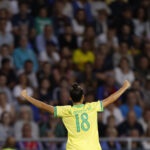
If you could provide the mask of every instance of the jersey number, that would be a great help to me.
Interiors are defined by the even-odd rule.
[[[82,119],[81,125],[80,124],[79,119],[79,115],[77,114],[75,115],[76,119],[76,122],[77,132],[80,132],[80,127],[81,126],[81,129],[84,131],[88,131],[90,127],[90,123],[88,121],[88,114],[86,113],[82,113],[81,116],[81,121]]]

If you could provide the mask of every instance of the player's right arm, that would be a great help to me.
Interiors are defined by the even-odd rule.
[[[114,102],[130,87],[130,85],[129,81],[125,80],[123,86],[116,92],[111,95],[107,98],[102,101],[103,107],[105,107]]]
[[[28,101],[34,105],[38,108],[45,111],[50,113],[53,114],[54,114],[54,107],[45,103],[44,103],[29,96],[28,95],[27,91],[25,90],[24,89],[21,93],[22,96]]]

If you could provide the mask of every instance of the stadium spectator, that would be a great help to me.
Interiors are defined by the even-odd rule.
[[[23,142],[19,142],[19,148],[21,149],[25,149],[36,150],[34,149],[39,150],[43,150],[42,144],[40,142],[32,141],[27,141]],[[24,123],[23,127],[22,128],[22,132],[23,138],[32,138],[32,130],[33,130],[32,126],[28,123]]]
[[[108,23],[109,25],[107,11],[104,9],[102,9],[98,11],[98,15],[96,19],[93,23],[94,28],[96,33],[96,35],[106,34],[108,29]]]
[[[44,61],[48,62],[53,65],[53,64],[57,64],[60,60],[60,57],[58,52],[56,51],[58,51],[55,43],[51,42],[47,42],[46,45],[46,50],[41,52],[40,52],[39,56],[39,60],[44,62]]]
[[[5,142],[2,150],[9,150],[7,149],[12,150],[19,150],[19,148],[17,144],[16,139],[12,136],[11,136],[7,138]]]
[[[62,14],[63,14],[69,17],[69,18],[73,18],[73,12],[72,14],[73,10],[72,4],[70,0],[63,0],[63,7]]]
[[[144,141],[143,140],[142,145],[144,149],[149,149],[150,147],[150,143],[148,141]],[[145,133],[145,137],[149,138],[150,136],[150,127],[149,125]]]
[[[76,49],[77,47],[77,37],[73,32],[72,26],[70,25],[65,25],[64,29],[64,33],[59,35],[59,42],[61,50],[63,47],[67,47],[71,49],[72,50]]]
[[[13,56],[14,60],[15,67],[18,69],[22,69],[24,65],[25,61],[30,60],[33,62],[33,70],[36,71],[37,71],[38,67],[38,63],[34,52],[33,50],[28,48],[27,46],[28,42],[28,38],[26,36],[22,36],[21,38],[20,36],[20,46],[14,50]]]
[[[74,19],[72,19],[72,24],[73,30],[77,36],[82,37],[83,34],[85,30],[86,24],[87,26],[87,21],[85,16],[85,12],[84,9],[78,9]]]
[[[89,25],[87,26],[86,26],[83,36],[83,37],[78,38],[78,45],[81,46],[83,40],[87,40],[89,43],[89,49],[92,49],[90,50],[95,51],[98,44],[96,41],[95,31],[94,30],[93,26]]]
[[[12,17],[12,21],[13,29],[14,33],[17,34],[20,32],[18,28],[20,25],[25,24],[28,26],[28,29],[32,29],[34,25],[34,21],[33,17],[29,14],[29,7],[27,2],[23,1],[24,2],[20,2],[19,5],[19,12],[15,15]]]
[[[21,96],[20,92],[24,89],[26,89],[28,91],[29,95],[33,96],[31,95],[33,95],[33,90],[29,85],[29,81],[27,75],[24,73],[23,73],[19,76],[18,83],[14,88],[13,91],[13,95],[16,99],[16,101],[17,99],[19,103],[26,103],[26,102],[22,96]]]
[[[35,18],[35,27],[37,34],[42,34],[44,30],[45,25],[52,25],[52,21],[47,15],[47,9],[45,7],[41,7],[43,8],[40,8],[39,12],[39,16]]]
[[[14,105],[12,105],[9,103],[8,103],[6,94],[1,92],[0,95],[0,118],[1,118],[3,113],[5,112],[9,112],[11,115],[12,119],[16,118],[15,117],[15,110],[13,106]]]
[[[137,118],[140,119],[142,115],[142,110],[140,106],[140,102],[138,102],[142,99],[138,100],[140,99],[137,99],[134,89],[133,91],[131,88],[130,92],[129,90],[126,96],[126,103],[121,105],[120,108],[121,111],[124,118],[126,118],[128,113],[128,112],[133,111],[135,112]]]
[[[54,133],[54,136],[57,136],[55,134],[56,128],[58,121],[58,119],[56,119],[52,116],[49,116],[48,121],[46,122],[42,122],[40,125],[40,134],[42,137],[46,137],[48,132],[50,131]]]
[[[8,58],[3,58],[2,61],[2,65],[0,71],[1,74],[5,74],[7,79],[9,79],[7,81],[7,85],[9,88],[13,88],[15,84],[15,81],[13,80],[16,80],[16,74],[14,70],[11,65],[11,60]]]
[[[144,98],[144,103],[147,105],[145,106],[150,106],[149,98],[150,96],[150,76],[149,74],[146,78],[145,85],[143,90]]]
[[[144,131],[146,132],[150,123],[150,109],[146,108],[148,109],[145,109],[143,113],[143,117],[139,120],[139,122],[142,126]]]
[[[57,148],[57,144],[53,142],[46,142],[45,144],[45,148],[48,150],[56,150]],[[55,138],[55,133],[54,135],[53,131],[49,130],[48,132],[47,130],[47,134],[46,137],[49,138]]]
[[[89,22],[91,22],[93,20],[92,15],[91,9],[91,5],[88,1],[80,0],[73,0],[72,4],[73,10],[74,15],[76,15],[79,9],[84,9],[85,10],[85,14],[88,21]]]
[[[11,126],[13,119],[12,121],[11,113],[10,112],[6,112],[6,111],[2,113],[1,118],[0,129],[1,137],[0,135],[0,140],[4,140],[5,141],[9,136],[13,136],[13,129],[12,124]]]
[[[145,20],[146,16],[144,8],[138,8],[137,13],[137,18],[133,20],[135,29],[134,30],[135,35],[141,37],[141,38],[145,36],[144,35],[146,31],[145,32],[146,26],[146,21]]]
[[[129,136],[132,130],[134,129],[138,130],[139,134],[142,135],[143,135],[144,132],[142,127],[140,123],[139,124],[136,118],[136,115],[134,111],[130,111],[127,116],[127,119],[118,126],[119,137],[120,136]]]
[[[150,72],[148,68],[149,68],[150,65],[149,62],[148,58],[145,56],[141,56],[139,59],[139,61],[137,65],[136,69],[135,73],[136,71],[136,77],[140,79],[144,82],[144,80]]]
[[[97,95],[97,99],[102,99],[100,100],[104,99],[113,93],[117,91],[118,88],[117,87],[115,84],[115,77],[113,72],[107,72],[106,75],[105,80],[105,84],[103,84],[103,85],[98,87]]]
[[[59,36],[61,34],[65,31],[64,30],[65,25],[72,23],[70,22],[72,21],[68,18],[70,17],[68,17],[62,13],[64,6],[63,7],[63,2],[59,1],[56,1],[53,7],[53,14],[52,18],[55,32],[55,34]]]
[[[115,117],[112,115],[111,115],[107,117],[107,120],[106,129],[109,128],[116,128],[116,126]]]
[[[56,36],[54,35],[53,30],[53,26],[51,25],[45,25],[44,28],[44,33],[41,34],[36,37],[36,47],[39,53],[46,50],[46,43],[48,42],[52,42],[56,44],[57,45],[58,45],[58,41]]]
[[[2,65],[2,61],[4,58],[8,58],[10,61],[11,66],[13,67],[13,57],[12,57],[10,49],[8,45],[5,44],[1,46],[0,49],[0,68]]]
[[[36,122],[33,121],[33,116],[32,112],[31,107],[26,105],[22,105],[19,109],[18,113],[17,120],[14,125],[14,134],[16,139],[18,139],[23,138],[24,134],[23,136],[22,130],[25,123],[30,124],[31,128],[32,128],[31,135],[32,138],[38,138],[39,136],[39,128]]]
[[[114,67],[117,67],[118,66],[120,61],[122,57],[124,57],[128,60],[129,64],[129,65],[132,69],[134,66],[134,61],[132,56],[128,54],[128,52],[129,48],[127,43],[126,42],[122,42],[120,43],[120,47],[119,51],[114,53],[113,56],[113,63]]]
[[[119,125],[122,121],[123,123],[123,119],[124,120],[121,112],[120,109],[118,109],[114,104],[110,104],[112,105],[108,105],[110,106],[104,110],[103,117],[103,123],[106,124],[107,122],[108,117],[112,115],[114,115],[115,125]]]
[[[1,9],[0,10],[0,14],[1,18],[5,18],[6,20],[6,29],[5,27],[6,31],[7,32],[11,32],[12,30],[12,24],[9,18],[9,13],[7,9],[5,8]]]
[[[121,28],[121,30],[118,35],[119,41],[120,42],[126,41],[124,42],[128,43],[129,48],[130,47],[133,45],[133,41],[132,30],[129,24],[125,23],[127,24],[123,24]]]
[[[121,146],[119,142],[102,142],[101,145],[104,150],[116,149],[121,150]],[[106,131],[106,136],[109,137],[113,138],[117,137],[117,133],[118,134],[116,129],[114,128],[107,128]]]
[[[130,131],[130,135],[129,136],[133,138],[141,137],[140,136],[140,134],[138,130],[137,129],[133,129]],[[134,141],[133,143],[132,141],[132,149],[135,150],[142,149],[143,148],[141,143],[139,142]]]
[[[37,79],[36,74],[33,70],[33,62],[31,60],[27,60],[24,64],[24,68],[20,70],[19,70],[17,74],[18,74],[18,76],[22,74],[26,74],[30,83],[31,86],[36,89],[38,88],[38,83]]]
[[[53,91],[53,100],[58,100],[60,96],[61,89],[68,89],[69,85],[68,79],[64,77],[62,77],[60,83]]]
[[[134,73],[130,68],[129,66],[129,62],[127,58],[126,57],[122,57],[119,64],[119,67],[117,67],[114,69],[115,75],[115,79],[118,85],[121,86],[122,85],[124,80],[128,80],[132,83],[133,82],[135,78]]]
[[[91,8],[93,17],[95,17],[95,19],[98,15],[98,11],[102,9],[105,9],[109,15],[111,14],[111,10],[110,9],[106,3],[105,1],[104,1],[95,0],[91,1]]]
[[[95,77],[93,73],[93,64],[89,62],[87,62],[84,67],[85,68],[84,72],[78,74],[80,75],[77,76],[77,81],[80,83],[84,83],[86,86],[86,88],[87,86],[89,91],[90,89],[91,87],[94,88],[95,81],[94,83]],[[91,90],[95,90],[93,89],[91,89]]]
[[[54,100],[52,98],[52,94],[53,92],[52,91],[51,84],[48,78],[43,78],[40,83],[40,86],[38,91],[39,99],[40,100],[45,102],[50,103],[50,101]]]
[[[7,20],[5,18],[1,18],[0,21],[0,46],[2,46],[4,44],[8,44],[9,45],[11,50],[13,49],[14,45],[14,37],[12,33],[7,31],[6,30]]]
[[[94,62],[95,57],[93,53],[89,48],[89,44],[87,40],[84,40],[82,43],[82,44],[81,48],[75,50],[73,54],[73,61],[75,65],[76,63],[77,68],[80,70],[84,70],[84,64],[87,62],[95,63]]]
[[[41,68],[37,73],[38,82],[40,83],[43,78],[48,78],[51,82],[52,78],[52,71],[51,64],[48,62],[44,62],[41,66]]]
[[[7,87],[7,79],[5,74],[1,73],[0,76],[0,92],[5,93],[7,95],[8,103],[12,103],[10,104],[14,103],[14,101],[11,90]]]
[[[119,43],[118,39],[116,35],[116,29],[115,28],[110,26],[109,28],[108,26],[108,29],[106,33],[104,33],[100,34],[97,38],[97,41],[99,45],[102,44],[107,44],[108,48],[115,51],[118,51],[119,47]]]

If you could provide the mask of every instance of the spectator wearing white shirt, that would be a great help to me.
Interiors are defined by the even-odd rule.
[[[72,20],[72,24],[73,30],[77,36],[82,36],[85,30],[86,24],[87,22],[84,9],[78,9],[77,14],[76,12],[76,17]]]
[[[22,105],[19,109],[18,116],[17,115],[17,120],[14,125],[14,132],[15,138],[20,139],[18,138],[23,138],[23,136],[22,131],[21,133],[24,123],[29,123],[31,125],[32,129],[33,129],[31,133],[33,139],[34,138],[38,138],[39,136],[39,128],[36,122],[33,121],[33,113],[31,107],[26,105]]]
[[[123,119],[124,120],[121,112],[119,108],[118,108],[114,106],[116,105],[112,104],[110,105],[104,110],[103,115],[103,123],[106,124],[107,124],[107,120],[109,116],[113,115],[115,118],[115,125],[119,125],[122,121],[123,123]]]
[[[9,45],[12,50],[13,48],[14,38],[12,34],[11,33],[6,31],[6,28],[7,22],[6,18],[2,18],[4,19],[0,19],[0,46],[2,46],[4,44],[8,44]]]
[[[4,92],[0,92],[0,118],[1,118],[3,113],[6,112],[12,113],[11,114],[12,118],[14,119],[15,114],[14,107],[9,103],[8,102],[7,96]]]
[[[46,46],[46,50],[41,52],[39,55],[39,60],[42,62],[48,62],[53,65],[54,64],[59,62],[60,61],[60,57],[57,51],[57,47],[56,47],[55,43],[51,42],[47,42]]]
[[[114,70],[115,74],[115,79],[117,83],[119,86],[123,85],[123,83],[126,79],[127,80],[131,83],[134,81],[135,77],[133,72],[129,67],[129,63],[127,58],[123,57],[122,59],[121,57],[120,63],[118,68],[117,66]]]
[[[111,14],[111,10],[110,9],[106,3],[105,1],[95,0],[94,0],[90,2],[91,4],[91,8],[93,16],[96,17],[98,16],[98,11],[102,9],[105,9],[109,15]]]
[[[21,91],[24,89],[26,89],[29,95],[29,96],[33,96],[33,90],[28,84],[29,82],[26,74],[24,73],[19,76],[19,80],[18,84],[14,87],[13,92],[13,96],[21,103],[26,103],[25,99],[21,96]]]
[[[97,43],[100,44],[107,44],[108,46],[108,48],[112,49],[116,51],[117,51],[119,47],[119,43],[118,39],[116,35],[116,31],[115,27],[111,26],[108,28],[108,29],[107,33],[103,33],[98,36],[97,39]]]
[[[136,36],[143,37],[146,31],[146,25],[145,16],[145,12],[144,8],[139,8],[137,11],[137,18],[135,19],[133,19],[134,27],[135,27],[134,32]]]

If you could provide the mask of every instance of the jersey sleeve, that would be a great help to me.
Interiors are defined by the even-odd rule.
[[[54,117],[65,117],[70,115],[70,108],[72,107],[68,106],[55,106],[54,109]]]
[[[92,109],[94,109],[98,112],[103,112],[103,105],[102,101],[96,101],[98,102],[93,102],[91,103]]]

